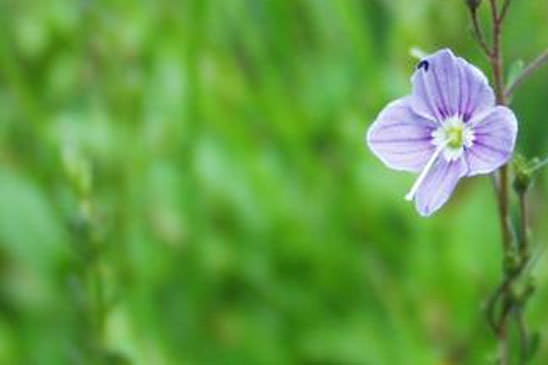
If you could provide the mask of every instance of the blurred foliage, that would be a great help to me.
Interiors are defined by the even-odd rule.
[[[488,177],[466,180],[446,207],[432,219],[421,219],[402,197],[414,178],[388,170],[363,147],[365,130],[385,103],[408,92],[414,59],[408,53],[414,45],[428,52],[447,46],[485,69],[486,63],[472,39],[464,1],[412,0],[279,1],[271,0],[110,0],[3,0],[0,7],[0,364],[484,364],[494,357],[495,343],[483,319],[482,306],[499,277],[500,254],[496,207]],[[547,44],[548,2],[514,2],[504,37],[507,60],[530,59]],[[547,154],[546,102],[548,70],[542,70],[522,88],[513,103],[521,124],[519,150],[527,156]],[[528,311],[527,322],[542,335],[537,364],[548,363],[548,260],[542,256],[534,272],[539,287]],[[537,252],[548,236],[546,201],[548,182],[540,178],[531,194]]]

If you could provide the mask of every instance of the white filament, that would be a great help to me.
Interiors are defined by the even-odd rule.
[[[425,166],[413,185],[409,192],[406,194],[405,199],[409,201],[413,200],[418,189],[421,185],[428,174],[434,165],[435,162],[441,153],[445,148],[449,142],[449,140],[445,140],[442,144],[438,145],[436,150],[430,159]]]
[[[445,119],[441,124],[432,134],[432,142],[437,148],[423,169],[410,190],[406,195],[405,199],[410,201],[414,199],[416,193],[433,167],[437,159],[443,152],[443,156],[447,162],[455,161],[461,158],[465,147],[472,147],[475,137],[473,128],[464,124],[463,120],[457,116]]]

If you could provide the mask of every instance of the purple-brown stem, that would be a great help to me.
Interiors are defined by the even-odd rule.
[[[503,62],[501,51],[502,23],[510,2],[509,0],[505,0],[500,14],[498,6],[497,0],[490,0],[492,19],[493,35],[492,48],[488,55],[491,65],[497,104],[502,105],[507,105],[507,101],[504,87]],[[499,360],[501,365],[507,365],[509,361],[508,313],[511,308],[511,288],[514,275],[508,271],[506,262],[503,266],[505,279],[497,291],[496,295],[490,304],[489,312],[493,312],[499,299],[502,304],[502,312],[499,320],[494,329],[499,341]],[[512,253],[513,249],[513,230],[509,212],[509,190],[508,167],[505,165],[500,168],[498,172],[498,186],[497,197],[502,237],[503,253],[503,260],[507,260]]]
[[[498,206],[502,237],[503,255],[503,279],[489,299],[486,310],[488,321],[499,341],[499,361],[501,365],[507,365],[510,360],[509,335],[509,319],[513,316],[518,324],[520,344],[520,360],[524,365],[529,355],[529,338],[523,314],[527,300],[532,293],[532,287],[527,288],[523,293],[516,296],[514,284],[522,275],[526,266],[529,262],[528,221],[528,212],[526,194],[526,189],[518,191],[520,219],[520,234],[516,243],[513,226],[509,212],[509,184],[508,167],[506,165],[500,168],[494,180]],[[477,13],[477,8],[470,8],[473,26],[477,39],[491,65],[497,105],[507,105],[513,92],[520,84],[543,64],[548,61],[548,49],[539,56],[524,69],[505,90],[503,60],[501,48],[502,26],[512,0],[505,0],[499,9],[497,0],[489,0],[492,18],[492,32],[493,36],[492,47],[489,46],[484,37]],[[545,162],[538,165],[542,166]]]
[[[493,45],[490,59],[492,68],[496,98],[499,105],[507,105],[504,90],[503,64],[500,45],[502,33],[502,20],[498,13],[498,9],[496,0],[490,0],[493,26]],[[503,254],[504,260],[511,250],[512,242],[512,229],[509,215],[508,198],[508,169],[506,165],[499,169],[499,183],[498,198],[499,214],[502,232]],[[501,365],[507,365],[509,361],[509,344],[507,315],[503,313],[497,329],[497,336],[499,340],[499,358]],[[505,285],[501,295],[502,302],[505,308],[509,298],[509,289],[511,285]]]
[[[470,11],[471,19],[476,39],[484,52],[487,56],[489,59],[491,56],[491,51],[489,46],[486,40],[482,29],[480,23],[478,16],[477,8],[471,8]]]

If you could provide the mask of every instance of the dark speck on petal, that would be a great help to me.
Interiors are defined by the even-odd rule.
[[[418,69],[424,68],[425,71],[428,71],[429,66],[429,62],[426,60],[422,60],[422,62],[421,60],[417,66],[417,70]]]

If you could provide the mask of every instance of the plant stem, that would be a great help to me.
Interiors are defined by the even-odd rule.
[[[498,196],[499,216],[501,228],[502,238],[502,243],[504,254],[512,250],[513,232],[512,225],[509,214],[508,190],[508,169],[507,165],[500,167],[498,174]]]
[[[491,54],[491,62],[495,86],[495,91],[497,102],[497,104],[504,105],[506,104],[506,100],[504,92],[504,87],[502,57],[500,50],[500,46],[502,33],[502,25],[498,13],[498,8],[495,0],[489,0],[491,1],[493,24],[493,46]]]
[[[503,61],[501,51],[502,21],[503,17],[499,14],[496,0],[490,0],[492,17],[493,37],[492,50],[490,54],[490,59],[493,75],[496,100],[498,105],[507,105],[506,95],[504,91]],[[502,237],[503,257],[505,261],[512,251],[513,240],[512,227],[509,212],[508,169],[506,165],[499,168],[498,191],[498,203]],[[501,286],[501,291],[499,296],[503,304],[503,310],[500,321],[496,327],[496,334],[499,341],[499,359],[501,365],[507,365],[509,362],[509,347],[508,324],[507,320],[508,316],[511,291],[512,276],[505,264],[503,265],[506,279]],[[493,312],[496,304],[496,300],[492,305]]]
[[[544,64],[548,61],[548,49],[543,52],[528,65],[522,71],[514,80],[508,87],[505,92],[506,97],[510,97],[517,88],[530,76]]]
[[[500,167],[493,180],[497,198],[502,237],[503,259],[503,279],[489,299],[486,310],[487,320],[498,340],[498,359],[500,365],[508,365],[511,360],[509,334],[509,317],[515,318],[519,329],[520,349],[519,356],[520,364],[526,364],[529,354],[529,338],[524,317],[525,304],[535,288],[530,284],[520,293],[516,293],[515,283],[522,277],[530,260],[528,236],[529,219],[526,195],[526,189],[518,192],[520,212],[520,229],[517,244],[509,211],[509,178],[508,165]],[[513,92],[521,83],[544,63],[548,61],[548,49],[527,66],[505,91],[503,60],[501,49],[502,25],[512,0],[504,0],[499,13],[498,0],[489,0],[491,9],[493,33],[492,49],[490,49],[483,36],[482,29],[477,16],[476,9],[470,9],[477,40],[488,57],[491,65],[497,105],[508,105],[509,99]],[[548,163],[548,158],[538,163],[532,168],[532,172]]]
[[[520,256],[523,261],[528,261],[529,257],[528,228],[529,225],[528,220],[528,212],[527,205],[526,192],[522,192],[519,196],[520,215],[521,221],[519,245],[519,250]]]
[[[504,19],[506,15],[509,8],[509,6],[511,2],[511,0],[505,0],[505,1],[501,9],[501,11],[499,17],[498,17],[500,22],[502,22]]]
[[[491,57],[491,52],[490,48],[485,39],[483,31],[479,21],[477,10],[477,8],[473,8],[475,9],[471,9],[470,13],[473,27],[476,38],[479,44],[484,52],[487,56],[487,57]]]
[[[527,287],[520,295],[521,297],[513,304],[514,308],[514,315],[518,329],[519,341],[519,364],[527,364],[530,353],[530,344],[528,331],[524,316],[525,307],[528,299],[532,293],[531,287]],[[523,270],[529,261],[527,249],[527,241],[526,238],[523,245],[524,249],[524,252],[521,256],[520,271],[525,271]],[[526,232],[522,234],[526,237],[527,224],[522,223],[522,230]],[[526,221],[522,215],[522,221]]]
[[[497,104],[502,105],[507,105],[507,100],[505,96],[504,89],[503,63],[500,48],[500,44],[502,33],[502,23],[499,17],[496,0],[490,0],[493,19],[493,48],[490,54],[490,58],[493,75],[496,98]],[[508,170],[506,165],[499,169],[498,188],[498,196],[499,212],[502,235],[502,241],[505,253],[511,248],[513,237],[512,227],[509,215],[508,192]]]
[[[532,173],[535,172],[541,168],[548,164],[548,157],[545,157],[545,158],[533,166],[530,170]]]
[[[520,354],[520,364],[526,364],[528,359],[529,351],[529,337],[527,331],[527,327],[524,318],[523,313],[524,309],[523,307],[519,307],[516,312],[516,321],[518,326],[519,332]]]
[[[529,240],[529,236],[528,232],[529,228],[529,219],[527,194],[525,190],[518,194],[520,211],[520,238],[518,242],[519,243],[520,271],[524,271],[525,267],[529,262],[530,257]],[[529,287],[524,290],[517,305],[515,317],[518,325],[519,332],[520,360],[520,364],[526,364],[529,354],[529,337],[526,324],[524,317],[524,312],[527,300],[532,293],[532,289]]]
[[[500,365],[508,365],[509,361],[509,352],[508,329],[505,321],[501,327],[499,329],[499,353]]]
[[[505,276],[504,280],[499,284],[489,299],[487,306],[486,312],[488,321],[494,333],[496,334],[499,332],[500,322],[496,315],[496,307],[497,303],[501,297],[508,289],[511,283],[514,278],[514,274],[506,275]]]

